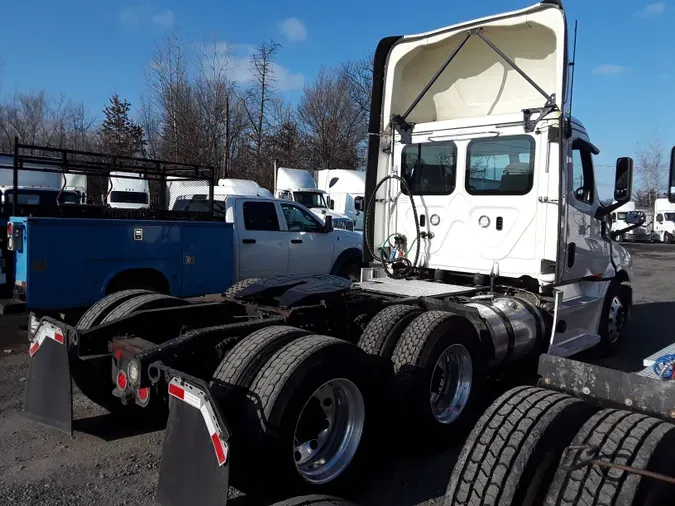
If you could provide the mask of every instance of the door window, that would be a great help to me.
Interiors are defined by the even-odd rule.
[[[467,192],[472,195],[524,195],[530,192],[533,186],[534,161],[535,143],[532,137],[524,135],[506,137],[479,139],[473,140],[469,145],[467,157],[466,184]]]
[[[663,215],[659,213],[656,218],[657,222],[662,223],[663,221]]]
[[[243,213],[245,230],[270,231],[280,231],[279,223],[276,211],[275,204],[271,202],[254,202],[248,201],[243,203]]]
[[[592,204],[594,200],[594,179],[592,155],[590,151],[583,141],[576,140],[573,145],[573,162],[572,185],[575,198],[580,201],[588,204]]]
[[[289,231],[298,232],[307,232],[316,233],[322,231],[322,226],[311,214],[296,206],[282,203],[281,205],[283,212]]]
[[[402,153],[402,175],[413,195],[449,195],[455,190],[457,149],[453,142],[435,142],[433,143],[414,144],[405,146]],[[401,190],[406,193],[405,189]]]

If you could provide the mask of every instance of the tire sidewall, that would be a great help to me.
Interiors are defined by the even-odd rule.
[[[351,482],[359,476],[358,469],[362,467],[368,452],[367,444],[377,426],[376,414],[369,409],[373,404],[367,365],[367,356],[356,346],[346,346],[331,346],[323,348],[305,360],[283,386],[270,412],[266,433],[258,439],[258,462],[264,462],[266,469],[265,476],[275,476],[276,484],[265,483],[258,485],[269,491],[276,489],[283,490],[307,490],[316,493],[328,493],[343,490],[340,484],[346,481]],[[363,431],[358,448],[349,466],[332,482],[324,485],[313,485],[304,480],[297,471],[293,457],[293,438],[298,419],[306,403],[317,389],[328,381],[337,378],[344,378],[353,382],[361,392],[365,406],[365,418]]]
[[[629,287],[625,286],[620,282],[616,281],[612,281],[608,289],[603,306],[603,310],[599,330],[601,340],[597,350],[600,355],[610,355],[615,354],[619,350],[624,332],[629,320],[630,312],[630,299],[628,291]],[[615,297],[619,297],[624,310],[624,323],[618,337],[614,342],[610,341],[609,334],[609,313],[612,301]]]

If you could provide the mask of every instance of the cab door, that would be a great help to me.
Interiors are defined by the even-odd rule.
[[[276,204],[272,201],[254,200],[242,200],[237,201],[236,225],[237,229],[237,241],[236,250],[238,255],[239,275],[238,280],[254,277],[266,277],[288,273],[289,251],[289,244],[286,232],[282,230]]]
[[[334,234],[326,233],[323,226],[312,213],[296,204],[292,203],[281,202],[280,205],[287,230],[286,234],[289,250],[289,273],[296,274],[329,274],[332,267],[333,259],[333,246]]]
[[[580,279],[589,276],[602,276],[611,275],[609,258],[610,254],[609,220],[595,218],[596,212],[601,205],[597,193],[594,173],[593,156],[599,152],[589,141],[585,134],[575,132],[576,135],[569,144],[565,176],[566,180],[566,199],[567,205],[565,254],[564,252],[563,280],[568,281]]]

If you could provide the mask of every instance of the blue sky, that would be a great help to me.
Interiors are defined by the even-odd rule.
[[[142,70],[163,35],[174,29],[187,44],[211,39],[239,46],[242,58],[247,47],[272,38],[284,45],[278,57],[280,86],[292,101],[298,98],[303,84],[311,81],[322,65],[330,66],[365,55],[383,36],[418,33],[465,20],[528,6],[533,0],[475,0],[470,2],[435,0],[372,2],[345,0],[335,3],[305,0],[229,2],[222,0],[128,0],[102,1],[79,0],[7,0],[3,6],[3,21],[0,36],[1,85],[3,96],[18,91],[46,89],[51,95],[64,94],[70,98],[83,101],[90,114],[98,114],[114,91],[136,104],[143,85]],[[601,152],[595,163],[612,166],[618,156],[633,156],[637,142],[646,143],[656,130],[667,145],[675,142],[675,128],[670,120],[675,104],[671,98],[675,83],[675,38],[672,27],[675,20],[675,3],[632,0],[566,0],[565,5],[570,26],[578,18],[579,26],[574,114],[585,123]],[[600,180],[611,181],[612,167],[601,167]]]

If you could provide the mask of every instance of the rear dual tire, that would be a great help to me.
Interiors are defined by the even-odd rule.
[[[87,310],[75,327],[79,330],[87,330],[95,326],[113,321],[137,311],[165,307],[172,307],[188,304],[188,302],[177,298],[140,289],[132,289],[113,293],[101,299]],[[78,359],[76,347],[72,346],[69,351],[71,355],[71,377],[81,392],[94,403],[113,413],[121,413],[138,406],[134,405],[123,405],[119,398],[111,395],[114,388],[111,358],[105,357],[83,361]]]
[[[223,360],[212,382],[222,407],[238,435],[232,442],[232,455],[239,463],[232,471],[232,483],[237,488],[259,498],[270,500],[303,491],[335,491],[358,476],[357,470],[364,461],[368,434],[374,424],[374,414],[370,412],[371,398],[366,355],[355,346],[345,341],[325,336],[309,335],[304,331],[287,327],[276,327],[256,332],[234,347]],[[227,407],[230,402],[238,408]]]

